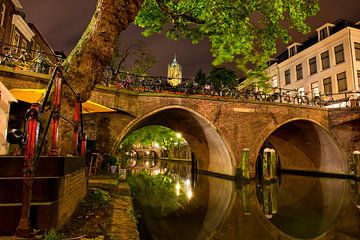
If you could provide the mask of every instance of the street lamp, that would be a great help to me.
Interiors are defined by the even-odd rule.
[[[177,141],[177,153],[178,151],[177,157],[180,158],[180,139],[182,138],[182,134],[178,132],[175,133],[177,134],[175,134],[178,140]]]

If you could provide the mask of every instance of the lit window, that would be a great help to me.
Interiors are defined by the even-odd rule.
[[[296,64],[296,72],[297,80],[301,80],[303,77],[302,64],[298,64],[297,66]]]
[[[344,56],[343,44],[341,44],[339,45],[334,48],[335,56],[336,64],[337,64],[341,63],[345,61]]]
[[[309,65],[310,71],[310,75],[317,73],[316,58],[317,57],[312,57],[314,58],[309,59]]]
[[[284,72],[285,76],[285,85],[287,85],[291,83],[290,69],[289,69]]]
[[[315,82],[311,84],[311,91],[313,96],[319,96],[319,86],[318,82]]]
[[[325,95],[332,94],[332,88],[331,77],[329,77],[324,79],[323,78],[324,93]]]
[[[347,73],[343,72],[338,74],[337,75],[338,87],[338,91],[341,92],[346,91],[347,89],[346,74]]]
[[[329,53],[330,52],[326,51],[322,53],[321,53],[322,69],[324,70],[330,67]]]
[[[10,52],[14,52],[17,53],[20,40],[20,35],[18,31],[16,30],[15,30],[13,35],[12,42],[12,51]]]

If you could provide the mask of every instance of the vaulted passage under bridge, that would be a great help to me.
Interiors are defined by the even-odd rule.
[[[351,154],[359,145],[359,140],[344,136],[358,136],[359,129],[349,128],[345,131],[332,131],[340,126],[336,123],[336,116],[331,116],[331,111],[324,108],[266,102],[246,101],[198,96],[187,96],[171,94],[133,94],[102,89],[96,89],[91,96],[91,100],[118,110],[118,113],[104,113],[90,116],[86,121],[88,128],[84,130],[96,132],[97,147],[103,152],[110,153],[116,148],[125,136],[135,130],[148,125],[163,125],[181,133],[188,142],[198,161],[198,169],[218,174],[234,177],[241,158],[242,149],[248,148],[251,168],[250,176],[255,176],[256,160],[259,154],[267,143],[271,144],[276,150],[280,158],[282,169],[349,175],[348,162],[351,158]],[[359,114],[355,114],[349,121],[359,121]],[[344,127],[348,123],[346,119],[339,124]]]

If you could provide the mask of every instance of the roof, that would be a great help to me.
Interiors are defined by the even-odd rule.
[[[339,19],[332,23],[335,27],[330,28],[330,36],[334,34],[347,27],[352,27],[358,29],[360,29],[360,25],[354,22],[342,19]],[[297,52],[298,53],[306,49],[319,42],[317,32],[313,32],[308,38],[308,39],[303,42],[302,41],[302,45],[298,45]],[[289,58],[288,51],[288,49],[285,50],[275,57],[277,63],[283,62]],[[273,65],[274,61],[271,61],[269,65]]]

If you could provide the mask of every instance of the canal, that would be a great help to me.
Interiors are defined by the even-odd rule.
[[[161,196],[148,196],[151,204],[142,205],[135,199],[135,206],[141,238],[148,240],[160,240],[177,239],[181,240],[210,239],[315,239],[360,239],[360,183],[350,179],[323,178],[285,174],[281,174],[277,181],[265,181],[255,180],[243,183],[202,174],[195,173],[191,167],[191,162],[171,161],[146,160],[135,163],[132,169],[132,176],[145,171],[150,175],[158,178],[164,174],[169,183],[168,189],[171,194],[157,191],[151,192]],[[177,206],[167,211],[159,211],[163,206],[158,201],[172,202]],[[174,202],[172,198],[179,198],[178,202]]]

